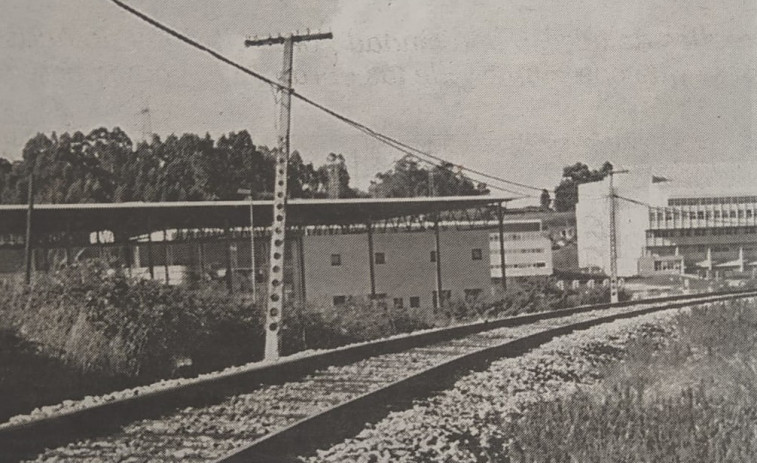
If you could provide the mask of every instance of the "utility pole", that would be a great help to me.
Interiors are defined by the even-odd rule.
[[[281,325],[284,291],[283,277],[286,231],[287,176],[290,147],[291,104],[293,56],[293,45],[300,42],[329,39],[334,36],[330,33],[318,33],[312,34],[308,32],[304,34],[295,33],[283,36],[246,40],[245,47],[284,44],[283,65],[279,90],[279,128],[273,208],[273,217],[269,266],[270,266],[267,299],[265,353],[265,360],[277,360],[279,356],[279,334]]]
[[[26,222],[25,251],[25,281],[28,286],[31,283],[32,271],[32,255],[33,251],[32,244],[32,216],[34,205],[34,165],[32,165],[32,169],[29,174],[28,179],[28,204]]]
[[[622,170],[618,171],[612,170],[609,173],[609,189],[610,211],[610,265],[611,269],[610,282],[610,303],[616,303],[619,301],[618,292],[617,259],[616,214],[616,204],[615,199],[616,197],[613,182],[614,174],[623,173],[627,173],[627,170]]]

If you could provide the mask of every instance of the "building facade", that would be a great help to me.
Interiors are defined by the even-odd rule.
[[[505,252],[505,273],[507,277],[548,276],[553,274],[552,249],[552,241],[542,228],[542,222],[538,220],[529,220],[529,221],[505,223],[503,237]],[[489,233],[489,247],[491,267],[491,279],[501,280],[502,274],[499,231]]]
[[[373,280],[377,297],[397,307],[431,307],[437,305],[437,258],[439,266],[444,299],[464,299],[489,294],[502,282],[498,223],[494,221],[466,230],[445,223],[439,233],[439,256],[436,251],[435,232],[431,229],[388,231],[373,234]],[[338,305],[352,298],[369,297],[371,293],[371,271],[368,233],[303,236],[304,285],[308,301],[317,305]],[[541,221],[506,221],[502,224],[507,277],[548,276],[552,273],[551,241],[542,230]]]
[[[618,271],[620,276],[671,274],[682,274],[702,277],[751,276],[757,266],[757,189],[750,184],[734,185],[719,192],[716,185],[694,189],[681,187],[674,177],[658,177],[644,171],[615,176],[616,233],[618,256]],[[610,237],[609,231],[610,213],[609,180],[579,186],[579,202],[576,209],[578,238],[579,266],[584,267],[596,266],[609,271]]]

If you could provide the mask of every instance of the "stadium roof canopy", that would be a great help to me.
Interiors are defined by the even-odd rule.
[[[44,234],[67,231],[75,232],[109,230],[134,236],[157,230],[240,227],[249,226],[249,201],[159,202],[153,203],[139,202],[92,204],[40,204],[34,206],[33,219],[33,232]],[[287,225],[326,225],[353,224],[443,211],[476,208],[509,201],[515,199],[489,196],[466,196],[462,197],[439,197],[371,199],[292,199],[288,201]],[[27,205],[0,205],[0,234],[24,234]],[[255,225],[268,226],[272,223],[272,200],[257,200],[253,202]]]

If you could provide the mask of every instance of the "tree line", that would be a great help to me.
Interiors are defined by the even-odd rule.
[[[35,203],[87,203],[225,200],[240,199],[238,189],[250,189],[258,200],[272,197],[275,173],[275,150],[254,144],[248,131],[230,132],[215,140],[208,134],[201,136],[195,134],[171,135],[163,139],[154,135],[150,141],[133,142],[121,129],[98,128],[87,134],[80,132],[34,136],[24,146],[21,159],[13,162],[0,157],[0,204],[26,203],[29,180],[33,175]],[[299,152],[295,151],[290,155],[288,185],[290,198],[312,198],[399,197],[485,194],[488,190],[452,172],[451,165],[439,166],[429,169],[422,168],[410,157],[402,158],[388,171],[377,174],[367,193],[351,186],[344,155],[330,152],[324,164],[317,167],[303,161]]]
[[[148,141],[133,142],[122,129],[97,128],[89,133],[38,134],[30,139],[23,148],[21,160],[12,161],[0,157],[0,204],[20,204],[26,202],[29,178],[34,177],[35,203],[86,203],[226,200],[241,199],[238,189],[251,189],[256,200],[272,198],[276,150],[254,144],[248,131],[230,132],[215,140],[208,134],[204,136],[188,133],[178,136],[173,134],[163,139],[155,135]],[[324,164],[317,166],[304,162],[300,154],[296,150],[290,156],[288,185],[290,198],[326,198],[447,196],[482,195],[490,193],[487,184],[475,182],[464,176],[459,168],[449,163],[430,166],[422,165],[417,158],[408,155],[400,159],[387,171],[377,173],[366,192],[350,186],[350,176],[343,154],[329,153]],[[555,189],[554,200],[543,190],[540,200],[542,210],[570,211],[576,207],[578,184],[602,180],[613,168],[607,161],[599,170],[592,170],[586,164],[578,163],[564,168],[561,181]]]

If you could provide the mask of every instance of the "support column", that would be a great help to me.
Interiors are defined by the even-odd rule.
[[[167,235],[167,230],[163,229],[163,246],[164,262],[165,284],[169,284],[170,279],[169,272],[169,263],[168,261],[169,257],[169,253]]]
[[[65,251],[66,267],[72,265],[73,257],[72,248],[71,250],[72,239],[71,224],[69,220],[66,225]]]
[[[506,261],[504,241],[504,213],[501,202],[497,205],[498,223],[498,233],[500,252],[501,278],[502,278],[501,282],[502,290],[505,291],[507,290],[506,274]]]
[[[205,273],[205,255],[204,244],[201,240],[197,245],[198,264],[199,278],[200,281],[204,281]]]
[[[744,255],[744,251],[743,246],[739,246],[739,272],[744,272],[745,270]]]
[[[147,247],[147,256],[149,271],[150,279],[153,280],[155,279],[154,266],[153,250],[152,233],[152,229],[148,224],[148,231],[147,238],[148,236]]]
[[[370,297],[372,301],[376,298],[375,270],[374,246],[373,235],[372,223],[370,222],[366,223],[367,230],[368,241],[369,267],[370,289]]]
[[[49,248],[45,247],[43,243],[39,248],[41,252],[41,267],[45,273],[49,273],[50,269],[50,265],[48,253],[49,253]]]
[[[712,252],[710,247],[708,247],[707,250],[707,257],[708,267],[708,271],[712,271],[713,269]]]
[[[132,247],[127,237],[126,243],[125,241],[123,252],[124,256],[124,264],[127,270],[130,277],[132,276],[132,266],[133,268],[132,259],[133,255],[132,254]]]
[[[299,267],[300,289],[300,301],[303,308],[305,307],[307,302],[306,289],[306,277],[305,264],[304,241],[304,231],[300,233],[298,241]]]
[[[226,274],[225,278],[227,289],[230,294],[233,293],[232,257],[231,240],[231,230],[227,220],[225,245],[226,257]]]
[[[34,205],[34,182],[33,167],[29,175],[28,180],[28,189],[27,196],[28,204],[26,222],[25,245],[25,281],[28,286],[31,283],[32,275],[33,255],[34,249],[33,250],[32,216]]]
[[[440,251],[441,247],[440,242],[440,238],[439,217],[437,213],[435,217],[435,224],[434,228],[435,234],[435,242],[436,264],[436,276],[437,306],[439,308],[443,307],[444,298],[443,293],[442,278],[441,255]]]
[[[711,279],[712,277],[713,264],[712,259],[712,254],[711,249],[712,248],[708,247],[706,256],[707,262],[707,279]]]

